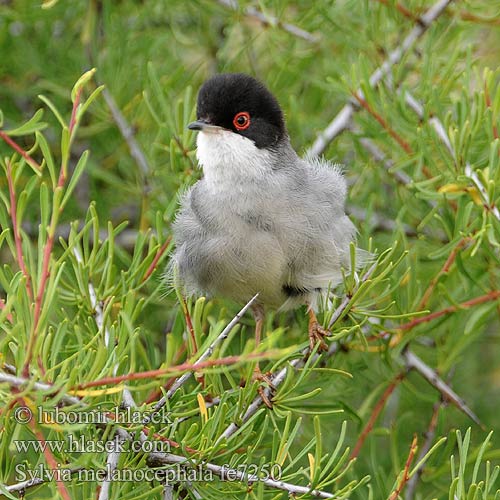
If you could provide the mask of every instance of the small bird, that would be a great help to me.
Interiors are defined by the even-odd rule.
[[[344,212],[346,184],[339,168],[326,160],[310,157],[300,158],[291,146],[282,111],[275,97],[261,82],[245,73],[216,74],[204,83],[199,91],[197,102],[197,119],[188,125],[189,129],[197,131],[197,159],[203,170],[203,177],[182,195],[180,208],[173,226],[176,249],[172,258],[177,282],[185,295],[221,296],[246,304],[258,292],[258,297],[253,310],[256,321],[256,343],[260,338],[265,307],[276,309],[290,309],[306,303],[309,307],[309,336],[311,348],[319,341],[322,349],[327,348],[322,338],[328,333],[318,323],[315,313],[320,295],[341,282],[343,269],[350,268],[350,243],[354,241],[356,229]]]

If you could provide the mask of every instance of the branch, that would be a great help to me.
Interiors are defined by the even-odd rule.
[[[449,306],[439,311],[423,316],[414,318],[414,319],[404,324],[397,327],[398,330],[405,331],[410,330],[422,323],[428,322],[450,313],[452,313],[462,309],[466,309],[476,305],[490,301],[494,301],[500,298],[500,290],[494,290],[486,294],[469,300],[457,305]]]
[[[415,22],[418,22],[418,17],[405,7],[398,2],[394,3],[394,5],[391,1],[391,5],[389,5],[389,0],[377,0],[381,3],[387,6],[394,6],[403,16]]]
[[[316,43],[320,41],[319,37],[308,32],[294,25],[281,22],[277,17],[265,15],[254,7],[249,6],[244,8],[244,13],[246,16],[255,18],[264,25],[274,27],[276,26],[291,34],[296,37],[300,38],[312,43]],[[215,0],[221,5],[229,9],[237,12],[239,10],[239,6],[237,0]]]
[[[102,93],[114,120],[119,130],[128,146],[131,156],[133,157],[140,169],[144,180],[148,175],[152,170],[143,152],[135,138],[133,128],[128,123],[115,101],[113,96],[106,87],[104,88]]]
[[[203,361],[187,362],[177,365],[167,367],[167,368],[137,372],[111,377],[106,377],[88,382],[81,383],[76,386],[75,390],[78,391],[92,387],[108,385],[115,385],[125,381],[142,380],[146,379],[163,377],[173,372],[185,371],[188,370],[194,372],[207,368],[219,366],[226,366],[249,360],[257,360],[268,359],[278,354],[279,350],[274,350],[262,353],[251,353],[244,355],[234,355],[221,358]]]
[[[30,379],[9,374],[0,371],[0,383],[6,383],[13,387],[21,388],[27,385],[31,388],[43,393],[52,394],[58,394],[59,389],[49,384],[38,382],[34,382]],[[61,396],[61,401],[68,405],[86,406],[79,398],[71,396],[65,394]]]
[[[16,493],[16,492],[20,494],[19,498],[21,499],[24,498],[23,493],[28,489],[42,484],[46,482],[46,480],[39,477],[35,477],[35,478],[24,481],[11,485],[2,485],[2,488],[11,493]],[[77,467],[72,469],[68,469],[70,475],[73,475],[84,469],[84,467]]]
[[[210,463],[202,462],[200,466],[214,474],[222,480],[237,480],[244,483],[260,483],[272,488],[286,491],[291,495],[306,495],[324,499],[335,498],[334,494],[325,492],[320,490],[312,490],[308,487],[300,486],[269,478],[260,478],[255,475],[246,473],[241,471]],[[148,464],[152,467],[164,465],[179,465],[183,467],[192,467],[191,463],[187,458],[169,453],[150,453],[148,460]]]
[[[438,0],[434,5],[418,18],[418,22],[398,47],[390,53],[384,62],[370,77],[368,83],[371,87],[375,87],[390,71],[393,66],[400,62],[403,57],[417,40],[423,35],[434,21],[441,15],[452,0]],[[343,131],[348,128],[355,111],[359,109],[353,102],[348,102],[341,110],[324,131],[319,134],[309,151],[313,156],[318,156],[322,154],[330,143]],[[363,92],[358,88],[357,93],[360,97],[364,98]]]
[[[438,373],[426,364],[409,349],[405,349],[402,354],[402,357],[408,370],[414,369],[430,383],[434,387],[441,393],[443,399],[451,402],[483,429],[483,425],[479,418],[475,415],[465,402],[457,393],[452,390],[450,386],[439,377]]]
[[[389,124],[379,113],[375,111],[363,97],[356,92],[354,92],[354,96],[357,101],[361,107],[365,109],[368,113],[374,117],[376,121],[380,124],[408,155],[412,155],[414,153],[411,147]]]

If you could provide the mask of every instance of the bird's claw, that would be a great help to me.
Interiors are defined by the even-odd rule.
[[[328,352],[328,346],[323,338],[331,334],[328,330],[324,328],[316,321],[311,321],[309,324],[309,332],[308,330],[309,338],[309,342],[310,350],[313,350],[317,343],[319,343],[318,352]]]
[[[254,372],[253,376],[253,380],[262,383],[266,384],[268,391],[266,391],[266,388],[259,384],[258,392],[263,402],[268,408],[272,409],[273,407],[271,400],[268,396],[275,392],[276,388],[273,384],[270,377],[270,373],[262,373],[259,367],[257,366]]]

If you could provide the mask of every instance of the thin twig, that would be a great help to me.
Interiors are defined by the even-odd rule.
[[[131,373],[117,376],[107,377],[79,384],[74,389],[78,391],[93,387],[111,385],[115,385],[125,381],[130,381],[164,377],[171,373],[188,370],[194,372],[207,368],[222,366],[228,366],[248,360],[258,360],[274,358],[280,351],[274,350],[261,353],[250,353],[243,355],[234,355],[221,358],[203,361],[187,362],[165,368]]]
[[[14,238],[18,264],[25,279],[29,299],[33,300],[33,294],[30,275],[26,266],[23,252],[21,235],[19,231],[19,224],[17,218],[17,201],[12,172],[11,163],[8,159],[6,163],[7,167],[7,176],[10,204],[9,210],[12,222]]]
[[[422,298],[418,307],[419,310],[423,310],[426,306],[428,301],[431,296],[438,281],[441,276],[448,273],[456,258],[460,250],[463,249],[472,238],[468,237],[463,237],[458,243],[455,247],[450,253],[444,264],[435,277],[431,281]]]
[[[170,244],[171,240],[171,239],[170,235],[165,241],[156,254],[153,260],[143,276],[142,281],[143,282],[147,281],[147,280],[151,275],[154,271],[159,261],[167,249]]]
[[[394,3],[393,2],[389,3],[389,0],[377,0],[381,3],[387,6],[394,6],[396,9],[398,11],[405,17],[415,22],[418,22],[418,15],[413,14],[411,11],[398,2]]]
[[[354,92],[353,94],[355,98],[361,107],[367,111],[389,134],[400,146],[408,155],[414,154],[413,150],[407,141],[402,138],[389,124],[386,119],[381,116],[378,112],[373,109],[370,105],[358,92]]]
[[[373,141],[367,138],[361,138],[360,141],[361,144],[368,153],[377,161],[383,164],[386,170],[401,184],[407,186],[413,183],[413,180],[406,173],[395,170],[393,170],[394,165],[393,161],[386,157],[385,153],[381,150],[378,147]]]
[[[56,459],[51,450],[49,446],[46,446],[45,438],[42,432],[35,423],[32,418],[29,422],[29,425],[38,442],[41,443],[46,462],[50,470],[57,471],[59,466]],[[55,479],[57,489],[60,495],[63,500],[71,500],[69,493],[62,479],[56,474]]]
[[[22,148],[14,141],[10,138],[8,134],[0,130],[0,136],[7,144],[24,158],[26,162],[30,164],[34,168],[39,171],[41,171],[41,166]]]
[[[441,400],[433,405],[433,412],[428,427],[424,435],[425,439],[424,443],[417,458],[417,464],[424,458],[431,448],[435,437],[439,413],[440,409],[447,403],[445,401]],[[405,500],[413,500],[418,482],[422,474],[425,463],[422,463],[407,483]]]
[[[409,478],[410,467],[414,459],[417,449],[417,435],[414,435],[410,448],[410,452],[406,461],[402,476],[396,488],[392,493],[389,498],[389,500],[397,500],[405,485],[408,482]]]
[[[46,479],[39,477],[34,478],[11,485],[2,485],[2,488],[11,493],[20,493],[20,498],[24,498],[22,495],[25,491],[31,488],[42,484],[46,482]],[[84,467],[75,467],[77,468],[67,469],[71,476],[78,473],[80,471],[84,470]]]
[[[437,18],[441,15],[452,0],[438,0],[434,5],[418,18],[418,22],[398,47],[390,53],[384,62],[376,70],[370,77],[368,82],[371,87],[375,87],[390,71],[393,66],[400,62],[403,57],[410,49],[413,45],[426,31]],[[320,133],[308,152],[314,156],[318,156],[322,154],[333,140],[341,133],[348,128],[355,111],[359,109],[353,102],[348,102],[341,110],[325,129]],[[356,92],[360,97],[364,98],[363,92],[359,88]]]
[[[350,459],[356,458],[359,454],[360,450],[369,434],[373,428],[378,417],[383,408],[384,408],[387,401],[396,388],[406,375],[406,372],[402,372],[395,376],[375,405],[372,412],[355,445],[351,454]]]
[[[55,237],[55,232],[62,207],[57,207],[53,206],[47,237],[43,250],[41,270],[38,286],[38,290],[35,301],[32,326],[26,350],[26,357],[22,372],[24,376],[28,376],[34,348],[39,334],[39,325],[46,286],[50,275],[50,264]],[[75,95],[72,110],[69,129],[69,147],[74,139],[73,131],[75,131],[77,111],[79,108],[82,90],[80,86]],[[58,180],[55,192],[60,189],[62,190],[65,184],[67,175],[67,157],[62,159]]]
[[[255,8],[250,6],[244,8],[245,15],[255,18],[264,25],[274,27],[276,26],[297,37],[312,43],[317,43],[321,39],[316,35],[312,34],[292,24],[281,22],[277,17],[266,15]],[[223,6],[234,11],[239,11],[239,6],[237,0],[217,0],[218,3]]]

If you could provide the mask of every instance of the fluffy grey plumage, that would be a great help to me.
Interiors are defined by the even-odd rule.
[[[173,225],[176,248],[173,258],[177,279],[186,294],[226,297],[244,303],[258,292],[260,304],[276,308],[290,308],[306,302],[314,305],[320,292],[341,282],[341,267],[348,269],[350,264],[349,247],[355,236],[355,228],[344,212],[346,185],[340,170],[325,160],[298,157],[290,144],[279,106],[273,96],[258,82],[248,75],[218,75],[203,85],[198,98],[198,121],[190,126],[200,131],[197,138],[197,157],[205,175],[181,197],[181,208]],[[238,123],[231,125],[234,116],[241,112],[248,112],[250,119],[244,130],[239,130]],[[276,106],[269,118],[269,107]]]

